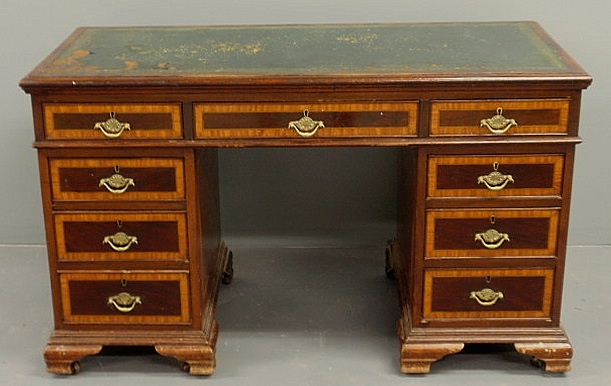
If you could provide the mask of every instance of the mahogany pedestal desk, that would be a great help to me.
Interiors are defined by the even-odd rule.
[[[505,343],[545,365],[547,372],[569,371],[573,351],[560,320],[574,154],[577,143],[581,93],[592,80],[535,22],[501,23],[121,28],[80,28],[20,83],[31,96],[43,199],[55,325],[44,355],[50,373],[75,373],[80,358],[98,353],[105,345],[147,345],[184,363],[184,369],[196,375],[213,373],[218,326],[215,320],[215,304],[220,283],[232,279],[231,253],[221,240],[220,228],[217,150],[223,147],[392,146],[400,149],[397,235],[387,248],[386,273],[397,278],[402,307],[398,325],[401,371],[426,374],[434,361],[461,350],[466,343]]]

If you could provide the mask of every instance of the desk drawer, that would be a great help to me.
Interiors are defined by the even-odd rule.
[[[183,138],[181,104],[44,104],[45,137],[49,139],[164,139]]]
[[[187,227],[184,213],[154,213],[108,212],[100,213],[93,212],[77,213],[55,214],[54,221],[59,260],[72,261],[131,260],[176,260],[183,261],[187,260]]]
[[[84,324],[131,324],[135,325],[148,324],[160,325],[167,324],[189,324],[191,319],[188,276],[186,272],[100,272],[90,272],[79,271],[60,273],[60,281],[63,316],[63,322],[67,324],[79,323]]]
[[[470,319],[472,324],[484,324],[486,319],[525,318],[550,318],[552,304],[554,281],[554,269],[525,269],[521,270],[505,269],[463,269],[441,270],[433,269],[425,271],[424,298],[424,318],[429,320],[440,319],[450,320],[463,319]]]
[[[553,209],[514,209],[464,210],[431,210],[427,212],[426,225],[426,258],[470,258],[493,257],[529,257],[538,256],[552,257],[556,255],[556,248],[559,218],[559,210]]]
[[[271,104],[267,103],[251,104],[196,104],[194,108],[196,136],[200,138],[276,138],[315,137],[369,137],[416,136],[417,130],[418,102],[389,102],[383,103],[318,104]]]
[[[95,201],[164,200],[185,200],[184,163],[183,158],[54,158],[49,160],[53,199],[57,201],[79,200],[84,201]]]
[[[430,156],[428,163],[428,197],[497,197],[520,196],[561,196],[564,168],[564,155],[550,155],[470,156]]]
[[[520,135],[567,134],[568,130],[569,100],[487,100],[485,101],[436,101],[431,103],[431,122],[430,135],[435,136],[459,136],[470,135],[477,136],[500,135]]]

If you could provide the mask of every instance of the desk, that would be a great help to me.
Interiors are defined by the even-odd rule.
[[[219,283],[232,281],[232,254],[221,238],[220,225],[217,149],[222,147],[389,146],[400,147],[398,233],[386,250],[386,274],[397,279],[402,308],[397,329],[401,340],[401,371],[426,374],[434,361],[461,350],[465,343],[509,343],[544,364],[547,372],[569,371],[573,349],[560,323],[562,291],[575,145],[579,142],[578,131],[581,93],[592,80],[535,22],[491,23],[123,28],[80,28],[20,83],[31,94],[45,219],[55,327],[44,354],[49,372],[69,374],[79,370],[79,358],[97,353],[106,345],[147,345],[182,362],[191,374],[211,374],[215,367],[215,347],[219,328],[214,316]]]

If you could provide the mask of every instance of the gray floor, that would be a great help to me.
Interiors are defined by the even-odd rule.
[[[564,299],[563,321],[576,351],[572,371],[563,375],[550,375],[530,366],[527,359],[502,346],[469,347],[465,352],[448,357],[434,365],[432,374],[424,376],[406,376],[398,371],[398,342],[394,330],[398,309],[394,283],[383,275],[383,247],[362,249],[234,248],[236,274],[233,284],[222,288],[219,301],[218,314],[221,330],[218,346],[216,374],[208,377],[193,377],[180,372],[177,363],[146,350],[113,350],[82,360],[82,372],[75,376],[63,377],[46,373],[41,353],[52,327],[49,288],[44,247],[0,247],[0,308],[0,385],[123,385],[142,380],[149,386],[160,385],[402,385],[424,384],[433,385],[548,385],[609,385],[611,375],[606,348],[611,347],[609,259],[611,255],[611,247],[570,247]]]

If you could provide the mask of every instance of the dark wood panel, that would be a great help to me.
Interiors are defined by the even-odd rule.
[[[555,164],[550,164],[525,163],[523,164],[503,164],[499,169],[500,173],[514,177],[512,182],[508,184],[508,188],[514,189],[535,188],[546,188],[550,189],[554,188],[554,181]],[[437,165],[437,189],[487,189],[484,184],[478,184],[477,178],[480,176],[486,176],[494,170],[490,164],[472,165]]]
[[[500,311],[538,311],[543,310],[544,304],[546,278],[542,276],[524,277],[501,276],[489,278],[489,282],[483,277],[433,277],[431,308],[431,312],[456,312],[485,311],[489,312]],[[471,291],[479,291],[485,288],[489,288],[503,294],[503,298],[499,300],[493,305],[483,306],[470,297]]]
[[[117,295],[122,292],[127,292],[132,295],[141,297],[141,304],[136,305],[129,315],[153,315],[176,316],[181,315],[181,297],[179,281],[142,281],[128,280],[124,283],[118,280],[71,280],[68,284],[72,315],[123,315],[107,301],[109,297]]]
[[[77,222],[67,221],[63,223],[65,239],[64,241],[66,251],[70,253],[89,252],[101,252],[116,253],[108,244],[104,244],[103,241],[106,236],[111,236],[118,232],[123,232],[131,236],[136,236],[139,242],[130,246],[130,252],[179,252],[179,244],[178,223],[174,221],[127,221],[123,222],[121,227],[118,227],[116,222],[90,221]]]
[[[484,249],[481,243],[474,240],[475,234],[480,233],[492,228],[509,235],[510,241],[503,243],[501,249],[548,249],[549,232],[556,231],[550,229],[550,218],[533,218],[529,217],[519,218],[504,218],[500,217],[495,220],[495,224],[491,224],[489,218],[470,218],[435,219],[435,228],[434,249],[439,250],[480,250]]]
[[[140,168],[136,167],[121,167],[120,171],[121,175],[134,179],[136,182],[134,186],[130,187],[130,191],[151,192],[172,192],[177,190],[176,181],[176,169],[171,167],[144,167]],[[60,188],[62,192],[76,192],[81,193],[102,191],[105,189],[99,186],[100,179],[107,178],[115,174],[115,169],[108,167],[91,168],[79,167],[61,167],[59,170],[59,178]]]
[[[169,130],[173,128],[174,117],[169,113],[149,113],[143,114],[121,113],[116,115],[116,118],[122,122],[129,123],[132,129],[161,130]],[[104,122],[109,119],[109,113],[57,113],[53,114],[54,126],[55,130],[76,130],[93,129],[96,122]]]
[[[521,125],[560,125],[560,110],[556,109],[519,110],[519,109],[503,109],[503,116],[514,119]],[[472,125],[476,127],[480,125],[480,121],[484,118],[488,118],[495,114],[495,111],[487,110],[473,110],[461,111],[445,110],[440,112],[439,119],[439,125],[448,127]]]
[[[203,118],[206,129],[221,129],[268,128],[286,128],[289,122],[297,120],[302,117],[298,113],[276,112],[238,112],[234,113],[205,113]],[[405,127],[409,125],[410,118],[408,112],[404,111],[350,111],[348,112],[313,112],[309,114],[312,119],[324,121],[326,127]]]

